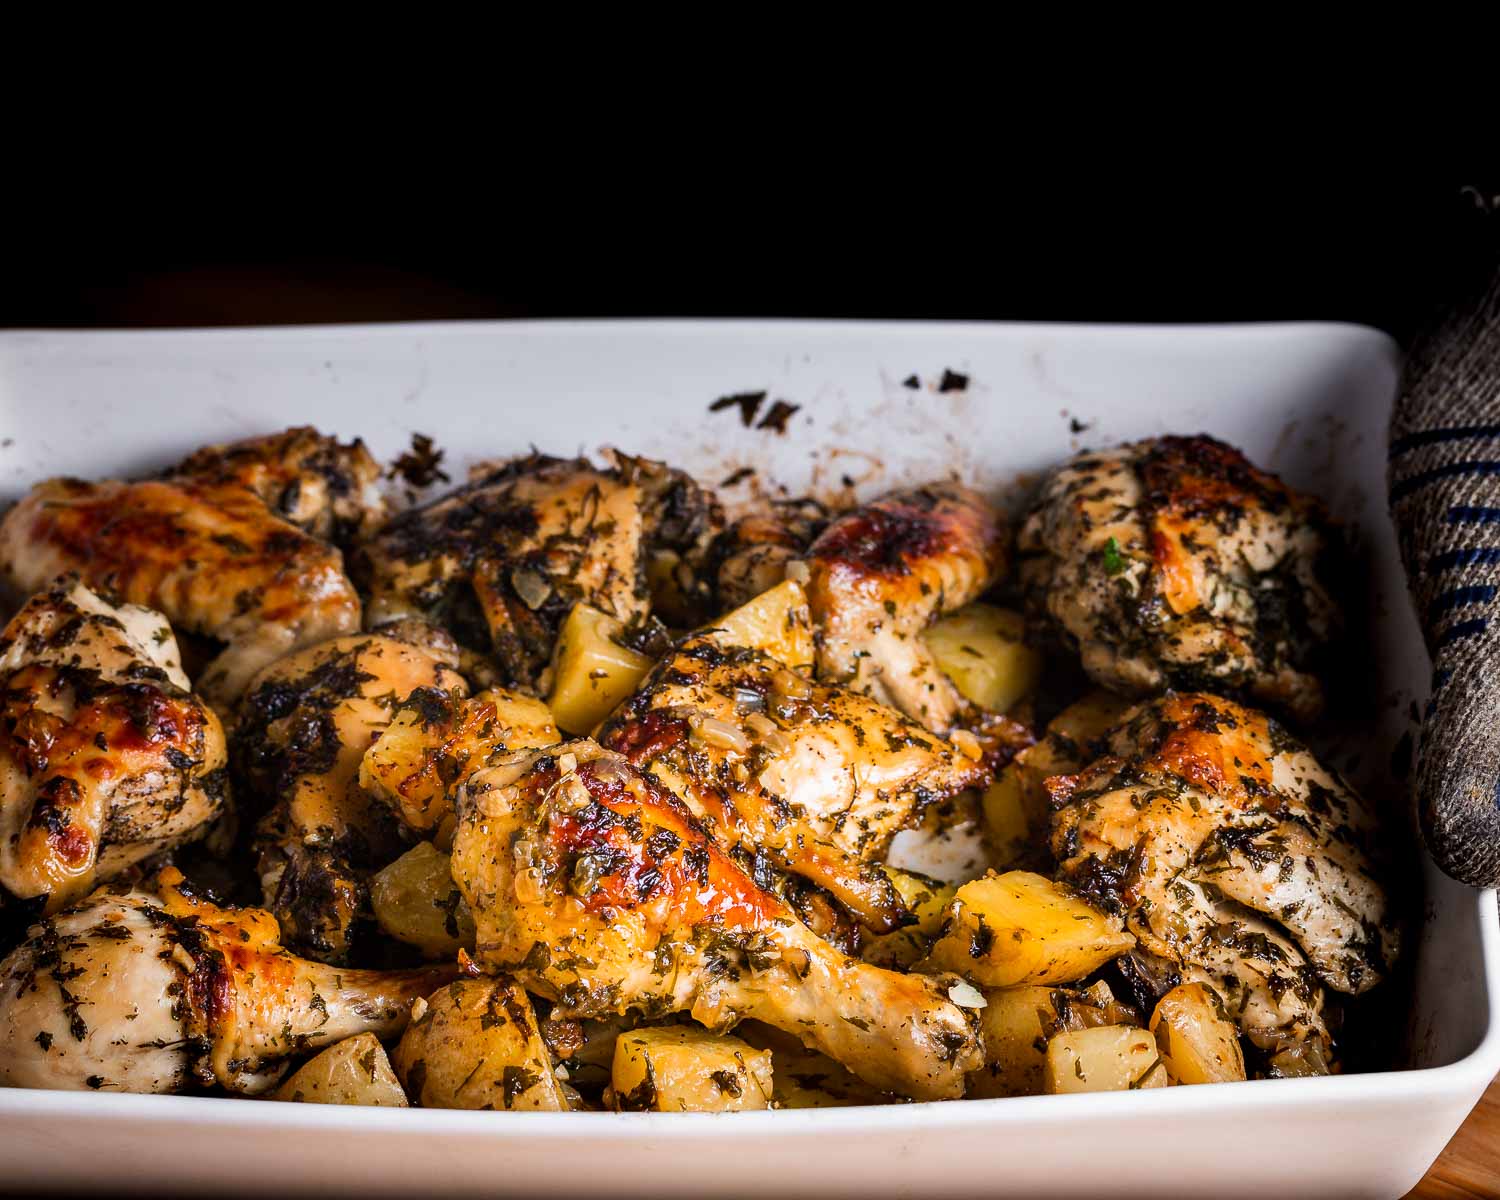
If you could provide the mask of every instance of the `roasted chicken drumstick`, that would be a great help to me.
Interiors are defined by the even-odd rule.
[[[596,1016],[634,1008],[655,1016],[683,1010],[712,1028],[749,1016],[786,1030],[880,1088],[927,1100],[961,1096],[965,1071],[977,1068],[982,1056],[965,1012],[947,998],[942,979],[898,974],[853,960],[808,930],[775,896],[763,890],[722,850],[676,797],[621,758],[589,741],[574,741],[474,775],[462,791],[451,869],[477,923],[476,957],[486,967],[515,974],[528,988],[557,1001],[553,1016]]]
[[[388,1037],[404,1028],[413,1002],[453,977],[451,967],[384,973],[333,968],[299,959],[279,947],[276,921],[261,909],[225,909],[196,897],[174,869],[159,875],[153,891],[102,888],[73,908],[38,923],[23,944],[0,964],[0,1086],[168,1093],[216,1083],[233,1092],[256,1095],[274,1087],[296,1057],[362,1032]]]
[[[1005,569],[1005,549],[999,517],[990,504],[974,491],[951,484],[935,484],[909,491],[893,493],[830,522],[807,552],[809,604],[820,631],[817,670],[820,679],[852,688],[896,708],[931,731],[946,734],[961,726],[981,736],[995,720],[1001,742],[1015,733],[1003,719],[975,711],[936,664],[919,634],[934,620],[980,596]]]

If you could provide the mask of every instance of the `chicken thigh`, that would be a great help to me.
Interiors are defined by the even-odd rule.
[[[261,909],[225,909],[196,896],[177,870],[162,870],[152,891],[104,888],[31,929],[29,939],[0,963],[0,1086],[163,1093],[217,1084],[232,1092],[257,1095],[275,1086],[296,1057],[359,1033],[389,1037],[405,1027],[412,1003],[454,977],[451,966],[389,973],[338,969],[300,960],[279,947],[276,921]]]
[[[63,577],[31,600],[0,634],[0,931],[28,915],[54,911],[145,858],[203,835],[223,810],[226,796],[226,746],[216,715],[189,691],[170,629],[160,614],[132,605],[110,606],[72,577]]]
[[[360,569],[370,588],[368,623],[373,629],[395,620],[423,619],[446,628],[466,647],[494,654],[503,684],[545,692],[545,675],[559,628],[575,602],[580,600],[625,621],[646,615],[647,595],[643,570],[643,491],[632,472],[598,470],[586,461],[534,455],[493,470],[447,496],[399,514],[361,548]]]
[[[948,997],[944,979],[894,973],[853,960],[805,928],[786,907],[738,867],[673,795],[619,757],[588,741],[576,741],[476,773],[462,791],[451,869],[477,923],[476,957],[487,969],[514,973],[528,988],[557,1001],[552,1016],[565,1019],[640,1010],[653,1017],[683,1010],[714,1029],[750,1016],[789,1032],[879,1087],[922,1099],[956,1098],[982,1057],[969,1016]]]
[[[1056,810],[1051,841],[1065,879],[1111,910],[1126,913],[1128,926],[1150,953],[1182,965],[1185,974],[1210,980],[1240,1009],[1246,1033],[1264,1048],[1324,1032],[1318,1015],[1324,986],[1346,993],[1363,993],[1385,976],[1397,952],[1397,921],[1375,866],[1379,857],[1374,815],[1353,792],[1270,719],[1223,698],[1174,693],[1130,710],[1107,737],[1107,753],[1075,775],[1051,777],[1046,784]]]
[[[1237,450],[1205,436],[1157,438],[1077,456],[1050,476],[1019,533],[1020,572],[1030,606],[1079,651],[1083,667],[1099,684],[1128,695],[1145,696],[1172,686],[1238,692],[1307,721],[1321,712],[1324,693],[1310,665],[1340,624],[1327,576],[1332,535],[1320,505],[1251,465]]]
[[[599,742],[659,779],[684,802],[722,846],[796,874],[833,895],[871,930],[884,933],[898,926],[907,914],[889,879],[877,865],[897,832],[916,823],[928,807],[989,781],[989,769],[894,710],[845,688],[813,683],[760,651],[726,646],[712,633],[689,638],[652,670],[636,693],[600,728]]]

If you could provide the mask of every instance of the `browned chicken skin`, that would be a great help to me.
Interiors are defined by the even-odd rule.
[[[258,496],[239,483],[184,478],[136,483],[55,479],[38,485],[0,521],[0,567],[10,588],[30,593],[63,572],[77,571],[88,586],[161,611],[178,628],[228,643],[197,681],[201,692],[222,711],[231,705],[257,670],[286,652],[360,627],[360,602],[343,571],[340,553],[274,516]]]
[[[1396,955],[1396,921],[1378,874],[1374,814],[1306,749],[1263,715],[1221,698],[1186,692],[1168,695],[1130,710],[1107,739],[1107,753],[1077,774],[1046,781],[1057,807],[1051,840],[1065,879],[1126,916],[1129,927],[1149,952],[1181,965],[1184,975],[1210,983],[1230,1000],[1251,1040],[1271,1051],[1310,1037],[1328,1040],[1321,1014],[1323,986],[1354,994],[1379,983]]]
[[[557,1001],[554,1017],[593,1016],[636,1008],[657,1016],[684,1010],[706,1026],[721,1028],[748,1016],[786,1030],[879,1087],[928,1100],[962,1095],[964,1073],[982,1060],[974,1032],[962,1010],[945,996],[942,980],[885,971],[850,958],[805,928],[775,896],[761,888],[718,846],[677,798],[616,755],[579,740],[476,774],[462,791],[452,870],[477,922],[476,958],[488,968],[514,973],[527,987]]]
[[[237,483],[257,494],[274,515],[319,539],[345,545],[373,530],[385,517],[385,505],[377,487],[382,471],[359,438],[345,445],[307,425],[264,436],[200,449],[167,474],[169,478],[194,477],[210,483]]]
[[[143,859],[203,835],[221,813],[226,797],[225,738],[215,714],[188,690],[171,633],[161,615],[135,606],[110,607],[72,577],[64,577],[28,603],[0,635],[0,915],[11,901],[27,912],[52,912]]]
[[[396,972],[353,971],[300,960],[279,947],[276,921],[261,909],[225,909],[197,897],[175,869],[163,870],[151,891],[106,888],[33,928],[28,939],[0,964],[0,1086],[170,1093],[216,1083],[233,1092],[258,1095],[276,1084],[296,1057],[364,1031],[387,1037],[401,1032],[413,1003],[455,975],[449,967]]]
[[[1238,451],[1209,437],[1160,437],[1078,456],[1052,473],[1019,533],[1020,571],[1032,610],[1046,619],[1080,655],[1083,666],[1099,684],[1128,695],[1146,696],[1170,687],[1235,691],[1307,720],[1317,716],[1324,702],[1311,662],[1336,631],[1340,620],[1330,590],[1326,562],[1333,540],[1322,506],[1249,463]]]
[[[401,704],[419,688],[462,697],[468,688],[452,665],[402,641],[371,634],[354,634],[310,647],[280,660],[256,677],[242,702],[237,737],[244,776],[260,799],[272,805],[258,824],[254,839],[265,904],[280,922],[284,942],[298,953],[326,962],[346,962],[357,922],[368,908],[367,876],[399,854],[403,843],[388,807],[368,795],[357,783],[361,758]]]
[[[988,781],[988,769],[899,714],[854,691],[810,682],[760,651],[724,647],[710,634],[684,641],[650,673],[637,692],[601,727],[599,741],[657,777],[679,796],[724,846],[797,874],[833,895],[872,930],[883,932],[898,927],[906,913],[887,876],[872,863],[883,857],[895,833],[916,823],[928,806]]]
[[[893,493],[831,522],[807,552],[809,602],[819,629],[818,678],[863,692],[904,712],[929,730],[944,734],[961,727],[1013,751],[1026,743],[1025,732],[1001,717],[976,711],[935,663],[920,634],[934,619],[977,598],[1004,572],[1006,557],[1003,530],[995,509],[977,493],[951,483]]]

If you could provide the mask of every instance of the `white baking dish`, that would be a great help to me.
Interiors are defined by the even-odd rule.
[[[414,429],[433,435],[453,466],[538,445],[561,454],[611,444],[674,461],[715,482],[747,464],[797,490],[854,479],[865,495],[895,482],[955,472],[1004,494],[1075,447],[1165,431],[1215,433],[1325,499],[1360,531],[1370,567],[1380,714],[1360,721],[1361,783],[1390,793],[1389,753],[1424,694],[1428,665],[1408,603],[1384,503],[1385,428],[1398,370],[1394,345],[1376,331],[1336,325],[1173,328],[857,324],[612,322],[319,328],[256,331],[0,335],[0,501],[51,474],[108,475],[153,469],[200,444],[302,423],[365,437],[383,457],[404,447]],[[1390,1029],[1403,1069],[1374,1074],[1111,1094],[741,1115],[518,1114],[350,1109],[217,1099],[0,1090],[0,1186],[244,1192],[487,1194],[1072,1195],[1400,1195],[1421,1176],[1500,1067],[1500,944],[1494,893],[1473,893],[1427,869],[1409,1029]],[[713,398],[756,389],[800,406],[784,435],[742,427],[736,410],[708,413]],[[938,390],[945,369],[969,376],[967,388]]]

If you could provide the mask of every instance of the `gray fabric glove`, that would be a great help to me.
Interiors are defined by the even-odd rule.
[[[1465,883],[1486,887],[1500,884],[1500,273],[1498,269],[1478,296],[1453,309],[1411,346],[1390,433],[1389,468],[1390,504],[1409,581],[1433,664],[1432,695],[1424,714],[1415,782],[1420,821],[1431,855],[1443,870]]]

